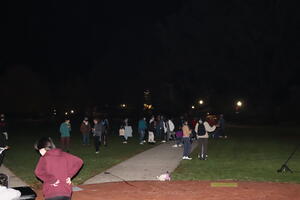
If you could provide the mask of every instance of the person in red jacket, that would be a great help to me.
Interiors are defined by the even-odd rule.
[[[38,150],[41,155],[35,170],[35,174],[39,179],[43,181],[43,193],[45,200],[71,200],[72,190],[71,178],[79,171],[83,164],[83,161],[79,158],[71,154],[64,152],[60,149],[56,148],[54,144],[50,138],[44,137],[39,140],[35,145],[35,149]]]

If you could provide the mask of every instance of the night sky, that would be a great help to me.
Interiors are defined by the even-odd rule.
[[[136,104],[141,103],[144,89],[151,89],[154,104],[172,109],[182,104],[182,111],[200,97],[208,98],[217,105],[221,105],[217,101],[228,102],[235,98],[244,98],[255,108],[260,109],[258,104],[271,110],[290,110],[286,105],[295,106],[299,98],[300,89],[298,76],[295,71],[300,63],[299,54],[299,23],[300,18],[295,1],[265,0],[225,1],[217,0],[201,1],[197,0],[107,1],[78,0],[72,1],[7,1],[3,7],[6,11],[6,21],[2,29],[4,34],[1,40],[2,53],[0,63],[0,80],[3,96],[0,109],[9,112],[33,112],[50,106],[71,105],[82,107],[93,105],[127,103]]]

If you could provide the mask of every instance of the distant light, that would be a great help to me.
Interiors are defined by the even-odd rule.
[[[71,114],[75,114],[73,113],[76,111],[72,110],[70,112]]]
[[[121,107],[124,108],[126,107],[126,104],[121,104]]]
[[[190,107],[193,109],[195,109],[195,106]]]
[[[201,105],[205,103],[204,102],[203,100],[199,100],[199,104]]]
[[[65,115],[68,115],[68,112],[65,112]]]
[[[244,104],[240,101],[237,101],[236,105],[239,107],[240,107]]]

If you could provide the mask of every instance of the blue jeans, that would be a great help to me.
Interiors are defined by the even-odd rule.
[[[184,149],[183,152],[183,156],[189,156],[191,151],[191,142],[189,137],[183,137],[183,143],[184,147],[183,145]]]
[[[145,136],[145,130],[139,130],[140,139],[139,137],[140,141],[141,144],[144,140]]]
[[[89,144],[89,133],[83,133],[83,144]]]

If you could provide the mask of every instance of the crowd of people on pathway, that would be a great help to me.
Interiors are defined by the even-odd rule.
[[[138,122],[137,127],[140,145],[160,143],[167,143],[173,141],[171,147],[183,147],[183,160],[191,160],[190,154],[193,141],[198,141],[199,149],[198,158],[202,160],[207,160],[208,137],[217,138],[227,138],[224,131],[225,122],[222,113],[217,121],[207,116],[203,119],[199,118],[190,120],[181,117],[177,120],[160,115],[152,116],[147,121],[146,117],[141,117]],[[70,119],[65,119],[59,126],[61,149],[56,148],[50,137],[44,137],[37,141],[34,148],[39,152],[41,156],[35,170],[35,174],[39,179],[43,181],[43,194],[46,200],[50,199],[61,200],[67,200],[71,199],[72,188],[71,183],[71,178],[79,171],[83,164],[81,159],[69,153],[70,145],[71,124]],[[86,116],[80,126],[80,131],[82,135],[82,145],[90,145],[90,135],[92,134],[96,154],[99,154],[100,145],[107,146],[108,142],[109,122],[107,118],[102,119],[94,118],[92,124]],[[5,117],[2,113],[0,116],[0,167],[5,154],[5,150],[9,148],[7,145],[8,138],[7,127]],[[127,144],[129,138],[133,136],[133,129],[127,117],[120,123],[119,134],[123,144]],[[17,195],[18,191],[14,191],[9,188],[0,182],[0,190],[9,192]],[[5,175],[0,174],[0,178],[5,179]]]
[[[183,160],[191,160],[190,154],[193,140],[199,142],[199,151],[198,158],[202,160],[206,160],[207,156],[208,138],[227,138],[224,131],[225,121],[222,113],[218,117],[210,115],[208,115],[203,118],[194,118],[189,120],[182,116],[178,119],[169,118],[162,115],[152,116],[147,120],[146,117],[141,117],[138,121],[137,125],[139,144],[143,145],[147,143],[150,144],[154,144],[158,142],[163,143],[168,143],[169,141],[173,141],[172,147],[183,147]],[[102,144],[105,148],[108,144],[109,122],[107,118],[100,119],[96,117],[90,122],[88,118],[85,116],[80,126],[80,131],[82,135],[82,145],[90,145],[90,138],[92,134],[96,155],[100,150]],[[66,119],[60,126],[61,147],[64,151],[69,152],[71,127],[70,120]],[[130,137],[133,137],[133,128],[128,118],[121,121],[118,133],[123,144],[127,144]]]

